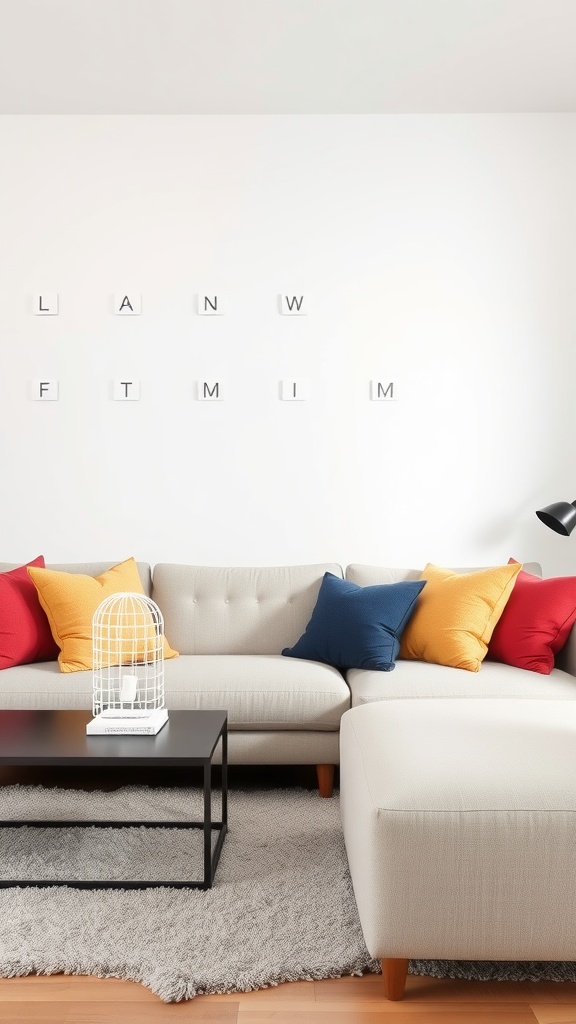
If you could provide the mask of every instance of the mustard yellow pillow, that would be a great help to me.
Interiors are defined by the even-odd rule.
[[[127,592],[144,594],[135,559],[129,558],[96,577],[29,566],[28,571],[38,593],[39,601],[47,616],[52,634],[60,649],[58,660],[62,672],[71,672],[92,669],[92,621],[94,613],[103,599],[116,593]],[[178,652],[172,650],[164,637],[164,658],[176,657]]]
[[[512,592],[516,578],[522,567],[519,563],[464,573],[458,573],[429,563],[420,577],[427,583],[418,597],[415,610],[401,638],[400,658],[430,662],[477,672],[487,652],[490,638]]]

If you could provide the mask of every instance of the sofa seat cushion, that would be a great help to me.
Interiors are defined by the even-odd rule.
[[[501,698],[576,699],[576,677],[556,668],[547,676],[504,664],[485,660],[482,664],[479,672],[473,674],[466,670],[417,661],[397,660],[395,672],[384,674],[378,671],[349,669],[345,675],[351,691],[353,707],[372,702],[405,698],[464,698],[491,697]]]
[[[166,704],[169,709],[228,709],[228,727],[232,730],[299,730],[338,731],[342,714],[350,708],[350,691],[341,673],[333,667],[315,662],[286,658],[280,655],[183,655],[164,665]]]
[[[92,708],[92,671],[81,671],[73,673],[61,673],[58,661],[50,661],[11,667],[0,672],[0,709],[66,710],[88,710]]]
[[[340,672],[330,666],[276,656],[185,655],[165,663],[165,701],[168,709],[228,709],[228,729],[248,731],[338,731],[342,714],[350,708],[350,691]],[[62,674],[57,661],[13,667],[0,672],[0,709],[92,709],[92,671]]]

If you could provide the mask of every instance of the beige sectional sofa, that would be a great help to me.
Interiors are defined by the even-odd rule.
[[[325,572],[343,577],[342,567],[333,563],[282,567],[211,567],[161,563],[154,566],[137,563],[145,592],[155,600],[163,613],[166,638],[181,656],[164,662],[167,709],[222,708],[229,714],[229,759],[231,764],[316,764],[321,794],[331,795],[334,766],[339,763],[339,735],[341,715],[353,706],[390,699],[428,697],[517,697],[576,698],[576,656],[572,656],[572,638],[566,648],[566,672],[557,667],[548,677],[486,660],[478,673],[411,661],[398,661],[392,673],[353,669],[344,674],[329,665],[282,656],[281,650],[296,643],[309,621]],[[57,661],[22,665],[0,671],[0,708],[90,709],[92,700],[92,672],[61,673]],[[345,577],[362,586],[419,578],[421,570],[349,565]],[[48,568],[97,576],[115,563],[51,564]],[[14,563],[0,563],[0,572],[14,568]]]

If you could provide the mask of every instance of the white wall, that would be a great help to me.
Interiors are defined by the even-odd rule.
[[[282,564],[321,561],[477,565],[516,559],[541,560],[546,574],[576,573],[576,537],[560,538],[538,522],[533,510],[556,499],[576,499],[573,394],[576,382],[575,239],[576,115],[0,117],[0,409],[2,464],[0,503],[1,560],[25,561],[42,552],[48,561],[127,558],[211,564]],[[110,295],[129,287],[143,294],[143,316],[123,318],[110,313]],[[291,376],[312,379],[312,399],[304,404],[278,401],[278,381]],[[229,312],[220,318],[196,316],[193,295],[204,289],[226,295]],[[304,292],[313,305],[308,317],[281,317],[276,298],[283,291]],[[111,402],[108,381],[125,375],[142,381],[141,402]],[[227,382],[225,402],[195,402],[192,382],[205,376]],[[58,291],[61,311],[58,317],[32,316],[29,297],[37,291]],[[59,402],[33,402],[26,382],[37,377],[60,379]],[[397,402],[369,402],[369,379],[394,380]]]

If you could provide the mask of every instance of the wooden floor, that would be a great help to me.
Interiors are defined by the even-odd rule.
[[[369,974],[362,977],[322,981],[290,983],[256,992],[215,996],[202,996],[177,1004],[166,1004],[142,985],[118,980],[58,975],[53,976],[0,979],[0,1023],[35,1024],[160,1024],[167,1021],[193,1021],[197,1024],[373,1024],[549,1024],[576,1024],[576,983],[500,983],[442,980],[408,975],[405,999],[395,1003],[383,998],[381,976]],[[188,778],[169,777],[160,772],[151,777],[100,770],[98,777],[74,775],[74,788],[106,789],[137,782],[150,785],[191,784]],[[55,769],[49,775],[22,768],[1,771],[0,784],[22,783],[69,786],[69,777]],[[315,786],[314,769],[290,770],[266,769],[266,785]],[[261,784],[262,770],[233,770],[231,784],[244,788]]]
[[[56,976],[0,980],[0,1021],[22,1024],[140,1024],[187,1021],[209,1024],[537,1024],[576,1024],[576,985],[564,983],[499,983],[441,980],[409,976],[405,999],[400,1002],[387,1002],[382,995],[380,975],[313,982],[295,982],[252,993],[217,996],[202,996],[177,1004],[165,1004],[140,984],[111,979]]]

